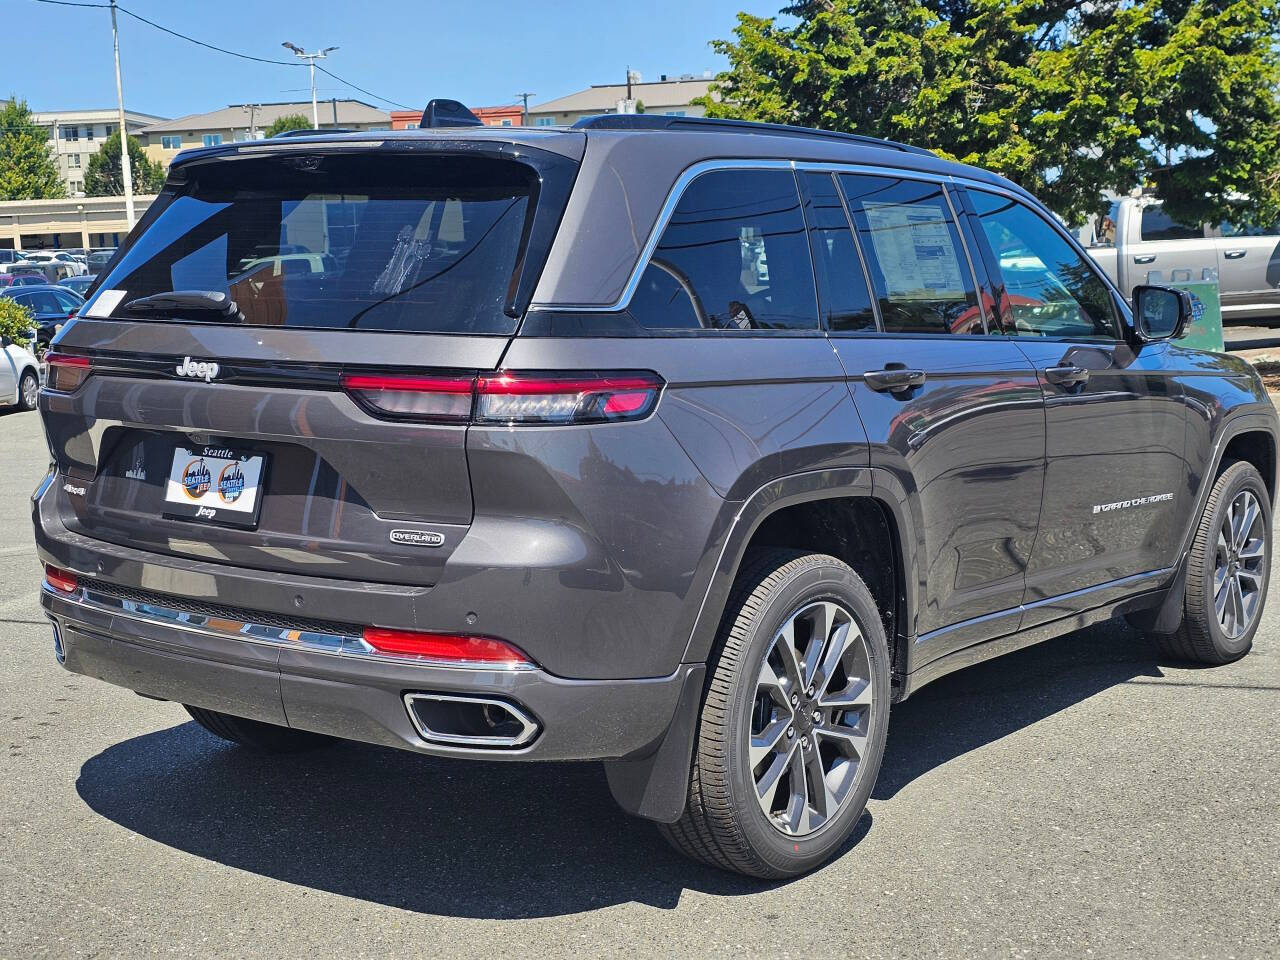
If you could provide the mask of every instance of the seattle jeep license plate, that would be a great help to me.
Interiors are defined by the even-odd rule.
[[[263,455],[239,454],[227,448],[206,447],[194,450],[179,446],[175,451],[165,491],[165,516],[247,527],[256,527],[260,503],[260,488],[266,459]]]

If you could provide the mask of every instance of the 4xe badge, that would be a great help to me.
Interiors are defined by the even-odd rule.
[[[391,542],[402,545],[413,546],[438,547],[444,543],[445,539],[444,535],[438,532],[407,529],[393,529],[389,535]]]
[[[195,361],[190,356],[186,356],[181,364],[174,369],[177,376],[201,379],[208,383],[217,377],[220,368],[216,362],[206,361]]]

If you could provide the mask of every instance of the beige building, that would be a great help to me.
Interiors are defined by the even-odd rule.
[[[68,199],[0,201],[0,248],[29,250],[106,247],[116,247],[125,237],[128,231],[124,197],[79,197]],[[140,219],[153,200],[154,196],[136,196],[135,201],[135,216]]]
[[[150,160],[161,162],[166,167],[180,150],[263,138],[266,130],[277,118],[293,114],[300,114],[309,120],[312,115],[311,101],[231,105],[218,110],[154,123],[140,130],[138,136]],[[391,130],[391,119],[388,113],[361,101],[353,100],[329,100],[318,103],[321,128],[334,126],[362,130]]]
[[[102,144],[119,127],[119,111],[115,108],[81,110],[32,111],[34,122],[48,130],[58,169],[70,195],[84,194],[84,178],[90,159],[100,148]],[[140,129],[165,119],[158,116],[126,110],[125,116],[128,133],[136,135]]]
[[[573,94],[529,107],[528,124],[538,126],[569,125],[584,117],[619,112],[619,103],[627,98],[628,84],[620,83],[597,85]],[[670,78],[664,75],[656,82],[634,82],[630,83],[631,99],[635,101],[637,109],[649,114],[680,116],[704,116],[704,107],[692,104],[692,100],[706,95],[711,81],[709,76],[697,78],[692,75]]]

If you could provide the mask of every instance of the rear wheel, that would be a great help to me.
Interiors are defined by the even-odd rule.
[[[1240,461],[1228,466],[1215,481],[1189,550],[1183,621],[1174,633],[1155,636],[1163,652],[1172,658],[1209,664],[1226,664],[1248,653],[1260,621],[1268,587],[1271,531],[1271,506],[1262,477],[1250,463]]]
[[[332,743],[333,739],[323,735],[231,715],[188,705],[183,706],[198,724],[211,733],[220,738],[262,753],[288,753],[317,748]]]
[[[861,816],[878,773],[887,729],[890,695],[887,642],[875,602],[856,572],[832,556],[772,549],[754,558],[739,577],[723,624],[699,726],[685,812],[676,824],[660,826],[664,835],[680,852],[714,866],[768,879],[793,876],[819,866],[847,840]]]
[[[19,384],[18,397],[19,410],[30,411],[36,409],[38,400],[39,384],[38,379],[34,371],[29,369],[24,372]]]

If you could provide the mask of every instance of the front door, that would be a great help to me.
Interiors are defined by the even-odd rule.
[[[1013,196],[970,188],[968,194],[982,237],[989,245],[987,261],[997,265],[1005,291],[1001,305],[1002,322],[1012,341],[1036,367],[1045,399],[1046,473],[1039,531],[1027,570],[1026,627],[1095,606],[1133,589],[1172,565],[1184,525],[1175,521],[1186,508],[1184,451],[1185,417],[1181,387],[1165,369],[1168,344],[1134,345],[1123,336],[1126,323],[1111,292],[1089,261],[1048,218]]]
[[[918,506],[920,600],[914,624],[913,668],[959,648],[1018,629],[1026,568],[1034,543],[1042,491],[1044,440],[1043,402],[1033,367],[1007,338],[989,336],[976,293],[975,277],[943,185],[925,180],[882,176],[814,173],[802,175],[823,316],[869,437],[871,464],[893,479]],[[836,183],[856,227],[856,242],[850,231]]]

